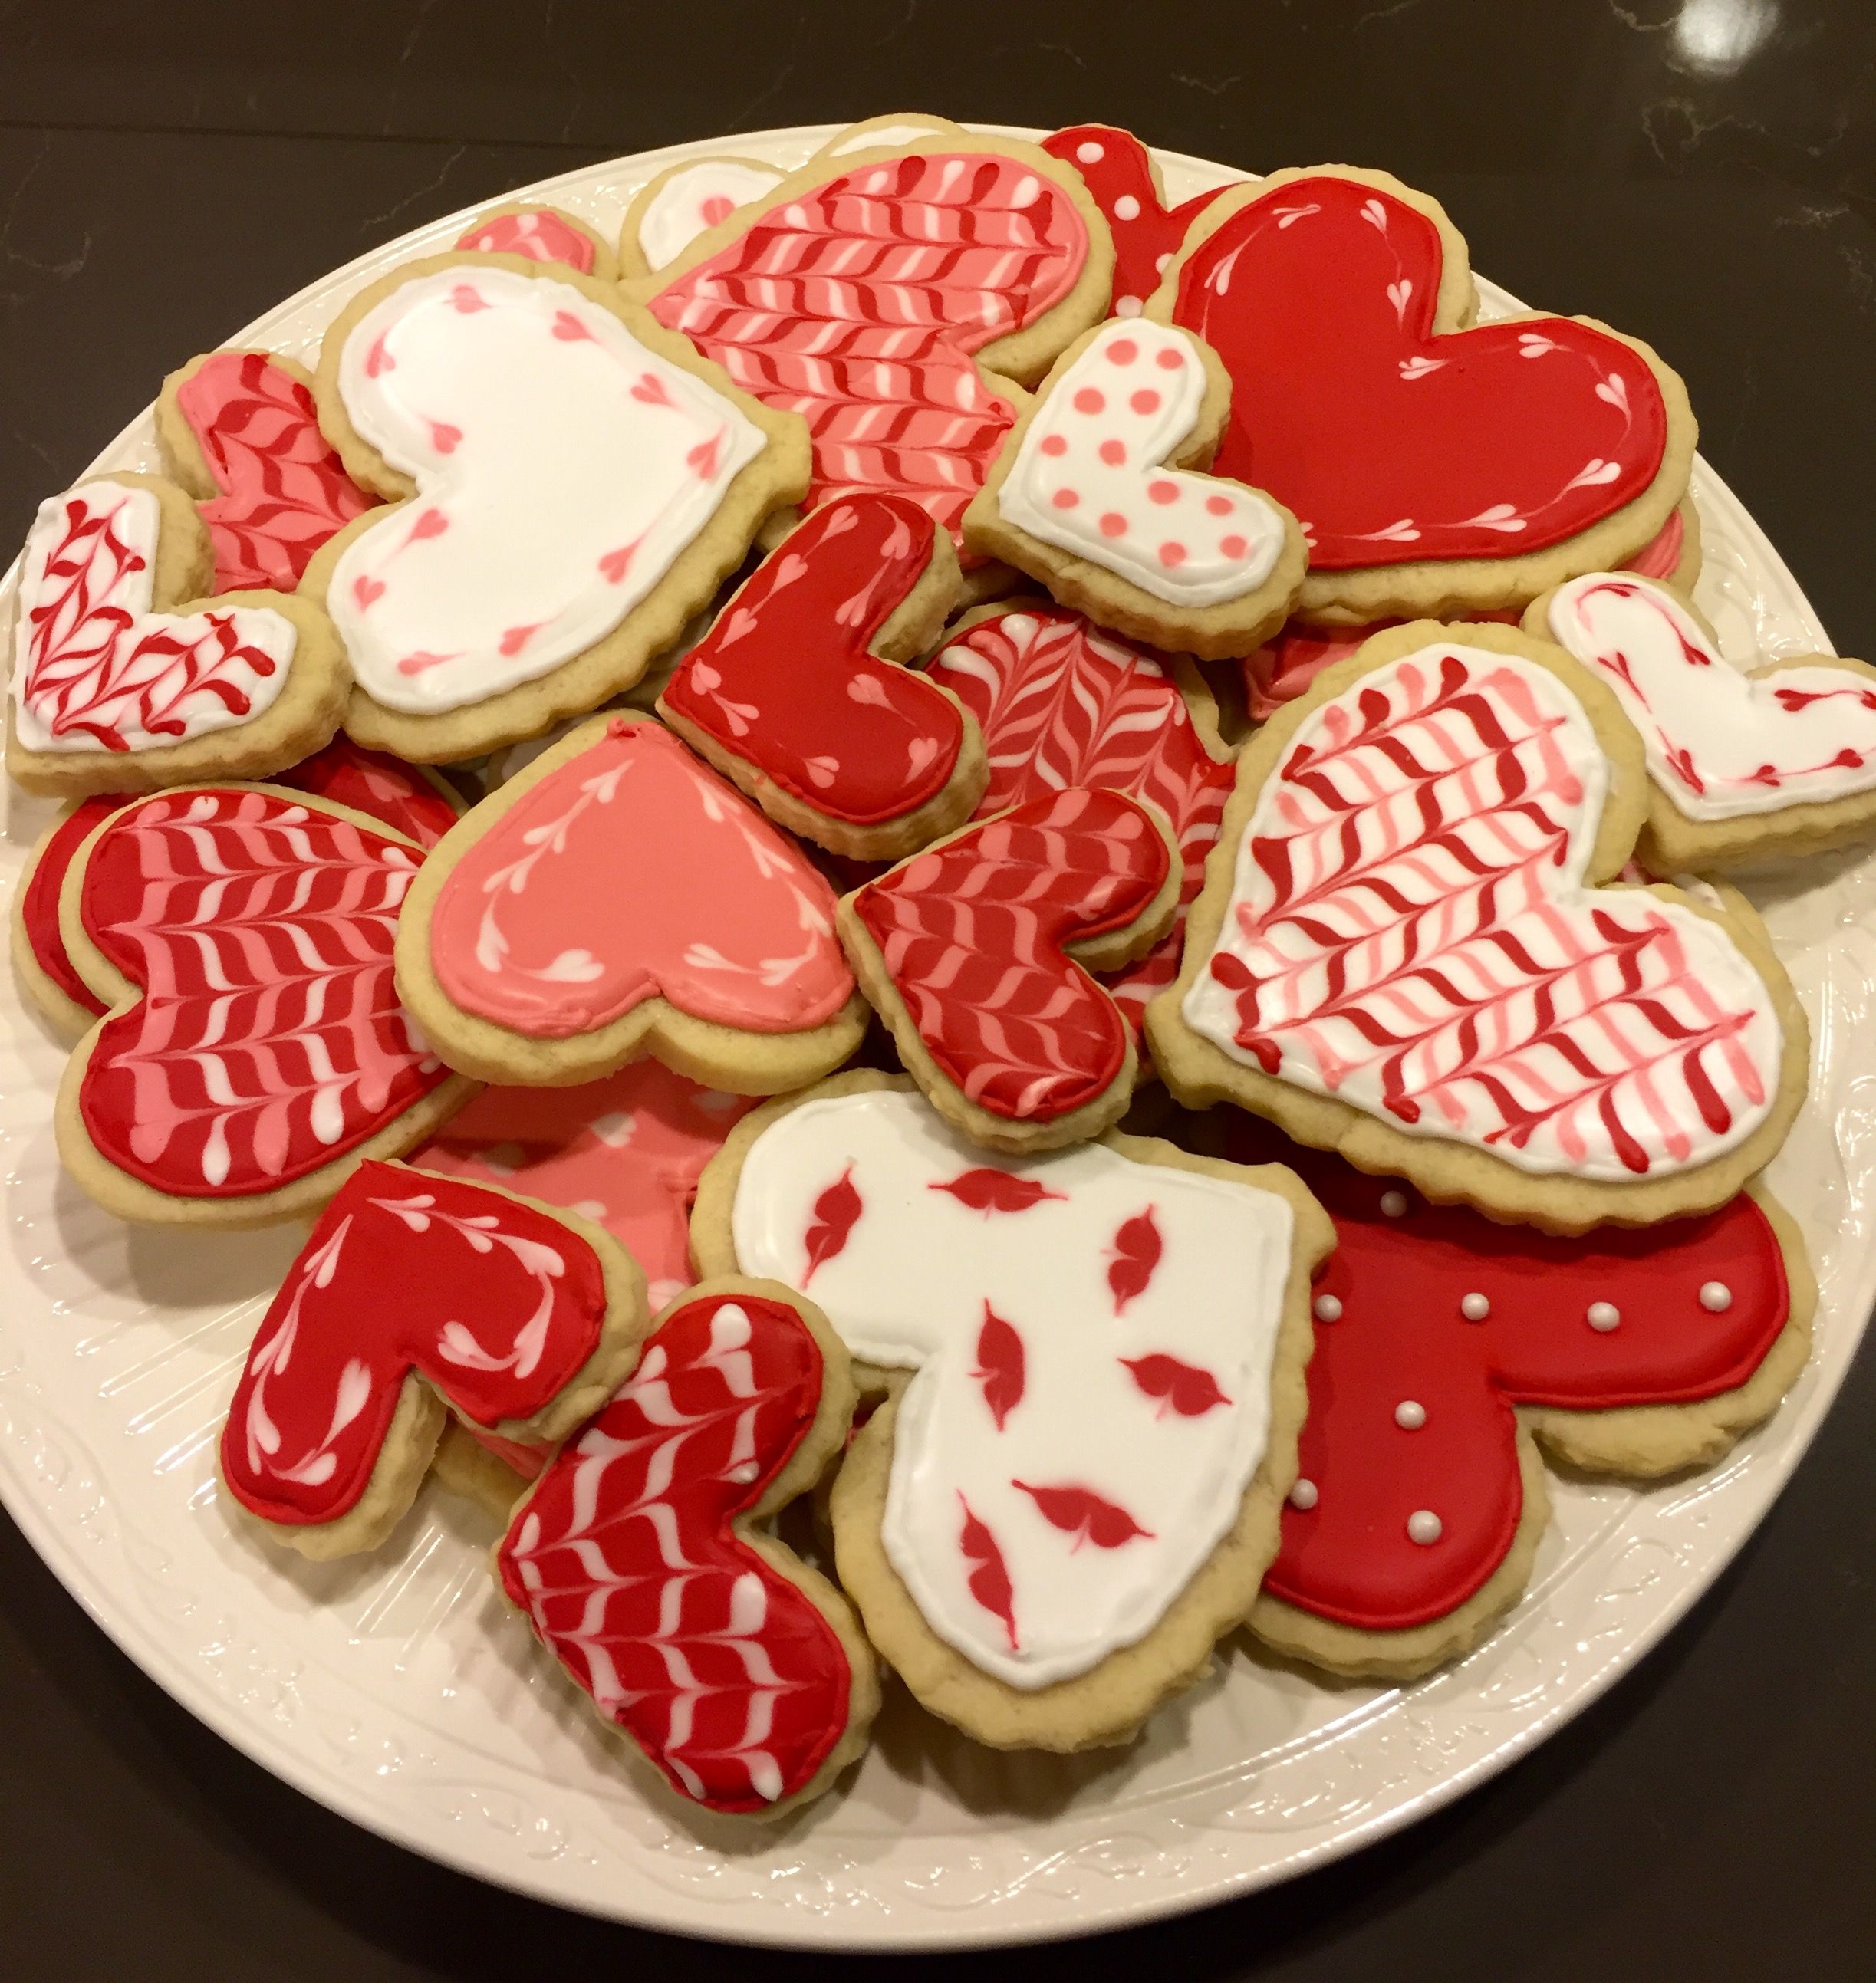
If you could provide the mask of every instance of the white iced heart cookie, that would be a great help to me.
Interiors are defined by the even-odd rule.
[[[1287,1172],[1241,1170],[1125,1137],[1027,1159],[988,1154],[951,1129],[920,1096],[883,1076],[844,1075],[747,1119],[707,1173],[692,1237],[706,1268],[721,1255],[811,1295],[858,1358],[908,1379],[868,1429],[836,1490],[834,1513],[842,1576],[881,1649],[927,1704],[990,1741],[1066,1747],[1124,1735],[1162,1694],[1191,1677],[1263,1561],[1264,1498],[1289,1486],[1308,1273],[1327,1245],[1323,1216]]]
[[[1295,519],[1258,490],[1194,471],[1209,460],[1224,418],[1229,388],[1214,357],[1191,333],[1132,317],[1104,323],[1068,349],[1010,440],[966,520],[966,541],[1030,571],[1064,602],[1132,637],[1212,658],[1250,651],[1286,612],[1302,577],[1305,547]]]
[[[273,590],[240,590],[209,600],[214,561],[209,537],[186,491],[162,477],[126,473],[96,477],[41,504],[25,546],[13,638],[8,755],[11,774],[30,790],[63,794],[145,791],[201,777],[266,777],[323,747],[336,731],[348,683],[331,627],[313,604]]]
[[[1776,852],[1812,851],[1876,832],[1876,668],[1834,657],[1799,657],[1744,674],[1727,663],[1709,629],[1675,590],[1625,572],[1590,573],[1569,582],[1536,602],[1525,620],[1527,631],[1556,641],[1608,684],[1642,737],[1653,793],[1642,856],[1652,872],[1666,874],[1721,865]]]
[[[406,502],[370,513],[325,547],[307,573],[339,627],[359,685],[348,728],[405,756],[432,761],[516,739],[628,687],[741,555],[763,517],[805,483],[805,431],[788,416],[771,414],[604,286],[560,266],[483,255],[436,256],[396,273],[355,299],[327,338],[316,384],[322,423],[356,480]]]
[[[1308,1142],[1341,1149],[1363,1167],[1407,1175],[1430,1195],[1570,1231],[1610,1218],[1637,1224],[1723,1202],[1776,1151],[1802,1098],[1806,1028],[1789,985],[1750,912],[1704,914],[1677,891],[1600,888],[1629,858],[1645,802],[1639,744],[1610,694],[1563,656],[1506,629],[1416,624],[1371,639],[1262,732],[1242,760],[1205,891],[1192,911],[1182,978],[1149,1010],[1155,1061],[1182,1100],[1237,1099]]]

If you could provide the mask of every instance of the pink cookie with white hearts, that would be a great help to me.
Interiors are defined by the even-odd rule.
[[[1721,868],[1777,854],[1807,854],[1876,834],[1876,667],[1832,655],[1787,657],[1742,673],[1726,661],[1711,627],[1679,590],[1627,572],[1591,573],[1571,580],[1533,603],[1523,621],[1527,632],[1557,642],[1610,687],[1642,737],[1650,784],[1648,817],[1638,850],[1644,867],[1662,875]]]
[[[1805,1094],[1808,1034],[1804,1012],[1758,920],[1737,901],[1710,907],[1676,888],[1614,886],[1644,823],[1647,797],[1640,742],[1610,691],[1557,648],[1501,626],[1417,622],[1381,634],[1326,674],[1246,747],[1202,892],[1191,910],[1181,977],[1148,1008],[1148,1034],[1162,1078],[1188,1106],[1228,1099],[1365,1169],[1404,1176],[1432,1199],[1570,1233],[1607,1221],[1639,1225],[1707,1210],[1734,1196],[1780,1148]]]
[[[748,397],[684,341],[620,301],[616,288],[564,265],[511,254],[453,252],[404,264],[354,296],[325,337],[314,387],[321,424],[355,481],[390,500],[327,542],[309,566],[302,590],[329,610],[356,679],[345,724],[355,741],[420,762],[446,762],[526,738],[629,689],[742,558],[764,520],[806,489],[808,436],[799,419]]]
[[[1282,624],[1303,580],[1306,549],[1294,517],[1260,490],[1199,472],[1212,459],[1225,423],[1231,383],[1208,347],[1188,332],[1139,318],[1112,319],[1087,333],[1065,353],[1015,428],[965,519],[965,542],[978,553],[999,557],[1040,580],[1058,601],[1119,632],[1152,645],[1215,659],[1249,653]]]
[[[558,263],[604,283],[615,280],[619,272],[611,247],[584,222],[552,206],[523,201],[502,203],[481,213],[454,244],[458,251],[514,255],[530,261]]]
[[[832,1512],[840,1573],[874,1644],[925,1706],[990,1745],[1068,1751],[1127,1740],[1160,1701],[1206,1672],[1215,1641],[1242,1620],[1275,1547],[1278,1514],[1292,1478],[1309,1343],[1309,1277],[1331,1244],[1328,1221],[1290,1172],[1246,1169],[1119,1134],[1038,1158],[989,1155],[950,1129],[901,1078],[854,1072],[762,1108],[739,1125],[704,1177],[692,1229],[701,1269],[761,1272],[818,1302],[862,1368],[863,1384],[890,1395],[855,1440],[834,1487]]]
[[[96,477],[41,504],[24,550],[15,626],[7,738],[7,769],[28,791],[60,797],[145,791],[200,780],[266,777],[320,749],[333,737],[346,706],[350,683],[342,643],[319,605],[289,592],[250,588],[208,598],[216,575],[211,535],[184,490],[162,477],[123,472]]]

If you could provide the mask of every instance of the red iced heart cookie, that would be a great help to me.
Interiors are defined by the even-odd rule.
[[[962,620],[930,664],[931,677],[955,692],[980,725],[988,757],[991,780],[975,815],[982,819],[1068,785],[1106,786],[1153,804],[1171,824],[1183,861],[1182,903],[1197,895],[1233,774],[1218,735],[1215,705],[1196,669],[1100,632],[1081,615],[1038,599],[1003,602]],[[1147,999],[1176,976],[1182,941],[1182,915],[1171,932],[1144,957],[1106,981],[1109,991],[1138,1029]]]
[[[818,1314],[772,1283],[731,1282],[697,1288],[660,1321],[634,1376],[553,1462],[515,1513],[495,1559],[500,1587],[602,1716],[632,1739],[681,1794],[722,1812],[771,1814],[823,1791],[863,1749],[879,1694],[874,1661],[844,1601],[831,1584],[773,1540],[754,1547],[745,1530],[811,1486],[845,1436],[855,1399],[844,1354]]]
[[[815,179],[818,167],[751,202],[747,223],[731,244],[697,263],[684,255],[646,299],[654,316],[724,366],[734,382],[771,406],[802,414],[813,435],[814,464],[808,505],[864,491],[905,494],[953,530],[1016,416],[973,358],[1028,331],[1020,376],[1031,377],[1095,314],[1106,269],[1092,269],[1089,229],[1075,200],[1041,154],[985,143],[981,148],[898,158]]]
[[[107,1208],[135,1219],[255,1225],[316,1209],[344,1179],[350,1157],[393,1154],[416,1142],[461,1103],[467,1092],[413,1033],[392,982],[393,938],[400,906],[423,855],[414,844],[318,799],[212,787],[160,794],[126,807],[107,821],[79,859],[77,913],[64,926],[80,975],[112,1008],[71,1058],[58,1111],[60,1151],[69,1170]]]
[[[261,1323],[230,1406],[220,1446],[221,1476],[236,1503],[289,1546],[319,1560],[373,1548],[386,1537],[413,1499],[443,1428],[446,1406],[473,1427],[532,1440],[560,1438],[602,1403],[632,1363],[647,1323],[643,1276],[608,1237],[500,1190],[389,1163],[361,1164],[325,1211]]]
[[[1138,314],[1183,242],[1191,222],[1219,196],[1222,189],[1199,194],[1169,210],[1165,206],[1155,168],[1146,149],[1132,133],[1114,127],[1089,123],[1058,130],[1041,140],[1043,149],[1077,169],[1109,224],[1115,245],[1115,261],[1112,311],[1119,316]]]
[[[1430,630],[1422,624],[1378,635],[1267,726],[1244,754],[1206,888],[1192,908],[1182,978],[1148,1012],[1154,1058],[1175,1095],[1195,1104],[1229,1096],[1310,1142],[1412,1178],[1429,1192],[1563,1231],[1673,1216],[1723,1204],[1776,1152],[1803,1098],[1805,1018],[1757,921],[1737,899],[1707,915],[1680,893],[1607,888],[1633,849],[1644,799],[1639,744],[1605,690],[1556,650],[1493,625]]]
[[[585,724],[476,807],[443,844],[400,921],[399,982],[426,1035],[453,1065],[516,1084],[594,1078],[649,1050],[696,1077],[754,1093],[794,1086],[838,1065],[859,1041],[863,1012],[834,933],[832,891],[796,847],[650,717],[614,717]]]
[[[1235,382],[1231,415],[1214,471],[1256,483],[1295,511],[1312,543],[1302,612],[1362,622],[1420,611],[1520,605],[1549,583],[1631,557],[1660,529],[1684,493],[1694,433],[1680,382],[1650,353],[1596,325],[1537,316],[1467,329],[1476,300],[1461,240],[1436,206],[1385,176],[1326,169],[1286,172],[1226,195],[1201,216],[1152,310],[1197,333],[1217,352]],[[1476,559],[1479,572],[1449,568]]]
[[[217,350],[192,360],[166,380],[157,410],[158,431],[171,472],[197,498],[213,545],[215,593],[257,587],[295,588],[314,552],[342,527],[378,500],[353,483],[319,427],[309,374],[293,361],[254,350]]]
[[[1040,1149],[1097,1133],[1123,1111],[1136,1068],[1130,1026],[1109,994],[1078,960],[1117,964],[1151,946],[1175,913],[1180,878],[1164,826],[1139,802],[1110,789],[1074,788],[1036,799],[938,844],[843,899],[840,927],[858,976],[894,1035],[908,1068],[940,1111],[971,1135],[995,1147]]]
[[[657,705],[667,722],[784,826],[852,859],[892,859],[924,844],[968,817],[985,778],[981,741],[955,699],[920,674],[890,663],[910,658],[935,636],[956,594],[956,567],[948,541],[925,511],[905,497],[877,496],[827,504],[791,533],[721,611],[708,634],[684,658]]]
[[[1713,1460],[1773,1408],[1804,1361],[1814,1291],[1794,1226],[1768,1197],[1745,1195],[1700,1219],[1567,1240],[1494,1223],[1292,1145],[1269,1126],[1235,1116],[1227,1141],[1235,1161],[1291,1165],[1335,1220],[1337,1247],[1315,1286],[1316,1348],[1308,1373],[1311,1400],[1280,1549],[1251,1622],[1273,1644],[1340,1668],[1405,1677],[1464,1650],[1521,1593],[1546,1512],[1543,1495],[1525,1496],[1518,1412],[1543,1446],[1580,1467],[1644,1478]]]
[[[135,795],[107,793],[81,801],[56,821],[35,846],[15,898],[15,949],[22,981],[53,1025],[75,1036],[108,1008],[76,972],[67,954],[60,925],[60,892],[71,862],[92,830]],[[313,793],[378,819],[426,848],[433,845],[457,818],[460,807],[431,776],[390,757],[362,750],[342,737],[289,771],[276,774],[268,782]]]

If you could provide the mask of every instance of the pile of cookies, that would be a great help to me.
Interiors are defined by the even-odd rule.
[[[74,1048],[57,1105],[63,1163],[112,1212],[198,1232],[303,1219],[312,1233],[254,1336],[219,1453],[234,1515],[314,1558],[386,1547],[430,1472],[497,1511],[495,1576],[547,1651],[685,1799],[771,1815],[824,1792],[865,1746],[886,1667],[928,1709],[985,1744],[1065,1751],[1125,1741],[1239,1629],[1330,1673],[1411,1678],[1473,1646],[1519,1597],[1546,1520],[1544,1456],[1636,1480],[1711,1461],[1774,1409],[1805,1359],[1814,1290],[1794,1224],[1757,1182],[1804,1102],[1807,1022],[1756,916],[1712,871],[1876,832],[1876,670],[1828,657],[1741,675],[1694,609],[1694,421],[1680,380],[1645,345],[1589,320],[1532,316],[1480,327],[1464,244],[1436,203],[1377,171],[1287,169],[1172,209],[1135,139],[1090,125],[1032,145],[903,115],[854,126],[794,172],[737,159],[676,166],[637,194],[617,249],[564,213],[510,205],[352,297],[308,371],[264,351],[212,352],[170,376],[157,410],[167,476],[102,474],[43,504],[26,547],[15,638],[8,766],[19,785],[69,802],[38,847],[15,917],[18,976]]]

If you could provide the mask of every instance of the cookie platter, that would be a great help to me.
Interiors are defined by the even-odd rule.
[[[1162,1705],[1131,1745],[1063,1756],[978,1747],[888,1687],[870,1751],[838,1791],[771,1829],[679,1804],[553,1670],[489,1579],[490,1517],[433,1482],[381,1550],[303,1562],[235,1518],[216,1471],[216,1441],[256,1328],[303,1242],[300,1226],[197,1236],[125,1225],[90,1201],[62,1169],[49,1119],[63,1055],[10,980],[0,997],[9,1325],[0,1342],[0,1492],[35,1547],[127,1653],[202,1720],[285,1779],[362,1824],[481,1877],[584,1911],[684,1931],[774,1945],[936,1948],[1074,1935],[1190,1908],[1281,1879],[1410,1821],[1503,1765],[1585,1705],[1643,1654],[1714,1579],[1771,1502],[1831,1403],[1876,1291],[1876,1237],[1867,1226],[1873,1143],[1861,1117],[1876,911],[1876,860],[1854,852],[1760,866],[1733,877],[1761,912],[1811,1022],[1811,1095],[1767,1177],[1800,1222],[1820,1291],[1811,1356],[1779,1410],[1710,1470],[1645,1488],[1555,1478],[1528,1587],[1508,1616],[1468,1654],[1406,1686],[1332,1680],[1232,1634],[1209,1677]],[[1828,650],[1828,643],[1779,557],[1724,486],[1697,461],[1691,483],[1703,561],[1695,596],[1729,659],[1764,661]],[[640,189],[677,164],[723,155],[792,169],[838,135],[833,128],[756,134],[619,160],[521,191],[611,241]],[[464,212],[415,232],[334,273],[229,340],[308,359],[349,299],[403,261],[450,249],[474,216]],[[4,855],[15,884],[52,809],[9,786]],[[1169,206],[1243,176],[1197,159],[1157,154]],[[102,454],[92,471],[161,469],[154,419],[146,416]],[[1485,320],[1520,306],[1481,282]]]

